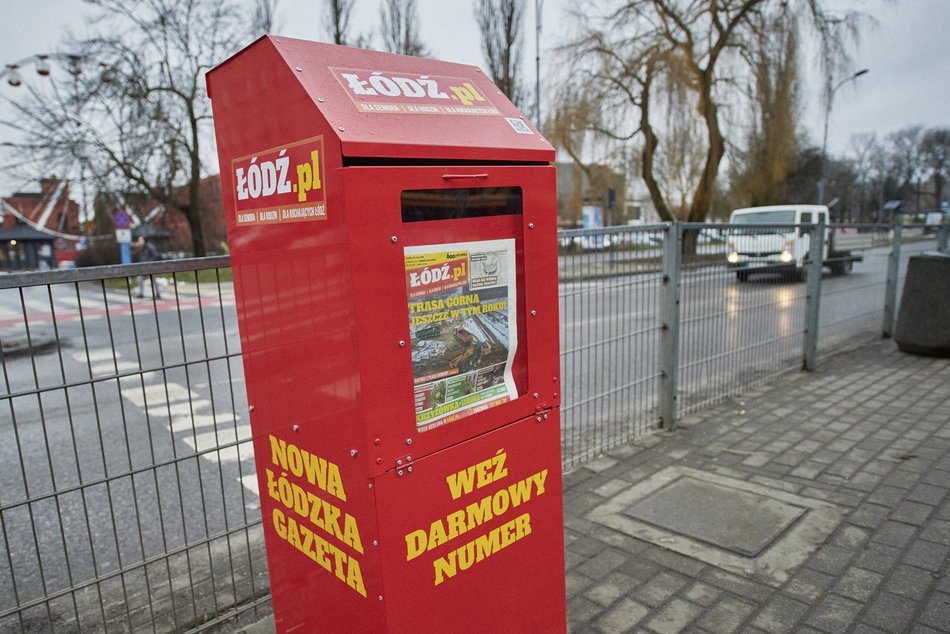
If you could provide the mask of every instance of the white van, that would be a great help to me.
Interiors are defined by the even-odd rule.
[[[827,227],[829,223],[829,210],[825,205],[774,205],[733,210],[729,222],[737,227],[730,232],[728,243],[727,258],[728,265],[735,269],[738,282],[746,282],[750,275],[757,273],[787,273],[799,279],[804,279],[805,264],[810,246],[810,234],[797,225],[825,223],[825,231],[823,260],[834,274],[845,274],[850,272],[854,262],[863,260],[860,255],[853,255],[851,251],[839,251],[835,249],[832,231]],[[742,225],[767,225],[783,226],[742,228]]]

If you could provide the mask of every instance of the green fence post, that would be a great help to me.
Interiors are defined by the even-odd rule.
[[[902,226],[899,222],[893,225],[892,249],[888,257],[888,262],[882,331],[882,338],[889,338],[893,337],[896,315],[899,267],[902,237]]]
[[[805,323],[803,347],[803,369],[807,371],[814,371],[816,367],[820,306],[821,283],[823,264],[823,256],[825,241],[825,225],[823,221],[809,228],[809,255],[804,267],[807,285],[805,315]]]
[[[662,429],[672,430],[676,425],[679,360],[681,269],[683,236],[682,224],[673,223],[667,226],[663,254],[663,299],[661,319],[659,409]]]

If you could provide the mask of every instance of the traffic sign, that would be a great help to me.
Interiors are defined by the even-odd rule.
[[[114,222],[117,229],[127,229],[130,225],[131,219],[128,213],[122,210],[120,210],[114,214]]]

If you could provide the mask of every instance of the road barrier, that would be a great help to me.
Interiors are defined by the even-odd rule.
[[[271,611],[267,574],[228,258],[224,257],[0,276],[0,632],[92,631],[235,631]],[[848,239],[862,259],[843,272],[843,262],[820,263],[843,274],[818,274],[815,257],[803,283],[796,272],[776,270],[749,275],[727,262],[736,227],[712,224],[666,224],[559,232],[563,465],[567,470],[618,445],[663,428],[672,428],[691,412],[735,396],[737,416],[742,416],[741,393],[782,374],[820,366],[823,356],[892,331],[908,257],[946,244],[946,233],[913,226],[847,225],[799,227],[817,244],[829,230]],[[775,226],[742,228],[767,232]]]

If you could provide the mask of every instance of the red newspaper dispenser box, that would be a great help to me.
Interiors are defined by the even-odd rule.
[[[555,175],[553,149],[477,67],[270,36],[265,36],[207,74],[213,109],[259,489],[277,630],[281,632],[554,632],[566,629],[559,421],[559,379]]]

